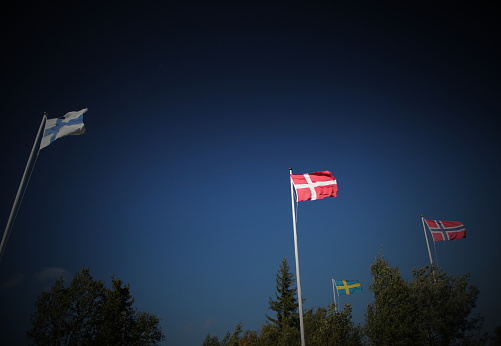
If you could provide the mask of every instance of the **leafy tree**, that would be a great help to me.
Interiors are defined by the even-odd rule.
[[[459,276],[449,276],[438,267],[431,267],[427,266],[413,271],[413,281],[408,284],[418,312],[415,316],[421,342],[427,345],[448,345],[458,341],[464,344],[471,344],[482,343],[485,337],[479,334],[483,324],[483,317],[471,314],[475,307],[479,291],[477,287],[468,285],[470,274]]]
[[[373,281],[369,288],[374,294],[374,302],[370,303],[367,309],[365,330],[368,337],[374,345],[417,345],[416,341],[418,336],[417,326],[415,321],[416,307],[412,299],[411,292],[406,282],[403,280],[397,267],[392,268],[380,253],[376,258],[374,263],[370,267]]]
[[[35,305],[36,310],[31,317],[32,327],[26,334],[35,344],[52,345],[89,345],[93,344],[106,345],[149,345],[156,344],[164,339],[157,317],[148,313],[138,312],[132,307],[134,300],[130,294],[128,285],[122,287],[122,281],[112,278],[112,289],[107,289],[102,281],[93,280],[88,268],[82,268],[80,272],[73,278],[69,286],[65,289],[63,278],[58,279],[48,293],[43,291]]]
[[[407,284],[400,275],[398,268],[390,266],[380,253],[371,267],[371,272],[374,280],[369,289],[374,293],[374,302],[370,303],[367,310],[365,331],[371,342],[375,345],[449,345],[453,344],[472,345],[484,344],[486,337],[479,334],[484,318],[472,314],[475,307],[479,291],[476,287],[469,285],[469,274],[458,276],[450,276],[437,267],[425,267],[413,270],[413,280]]]
[[[219,346],[221,345],[218,337],[217,336],[213,336],[209,334],[207,334],[202,344],[202,346]]]
[[[217,337],[207,334],[203,342],[204,346],[236,345],[241,346],[289,346],[300,345],[300,338],[298,309],[293,274],[290,273],[290,269],[285,258],[284,258],[276,275],[276,286],[275,299],[269,299],[270,310],[276,313],[275,319],[267,315],[268,321],[257,331],[246,330],[241,338],[239,336],[242,331],[241,324],[237,325],[233,334],[227,333],[224,339],[220,341]],[[330,304],[328,309],[320,308],[307,310],[304,315],[305,331],[307,344],[313,346],[337,345],[358,346],[362,344],[362,330],[351,321],[351,306],[347,303],[344,310],[340,312],[335,312],[335,304]]]
[[[491,340],[491,345],[494,346],[501,346],[501,325],[495,328],[494,335]]]
[[[352,309],[350,304],[345,304],[345,309],[336,313],[335,304],[330,304],[328,309],[322,308],[317,308],[317,310],[309,309],[304,315],[306,339],[308,340],[308,345],[317,346],[330,345],[334,346],[338,345],[355,346],[362,345],[362,331],[360,327],[354,324],[351,318]]]
[[[242,323],[238,323],[233,333],[227,332],[224,338],[220,342],[218,337],[207,334],[202,344],[204,346],[240,346],[240,335],[242,332]]]
[[[259,346],[260,342],[259,335],[257,331],[246,330],[243,334],[243,335],[239,342],[239,346]]]

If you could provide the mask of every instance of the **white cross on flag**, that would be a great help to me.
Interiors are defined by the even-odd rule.
[[[315,200],[327,197],[336,197],[338,189],[336,178],[332,174],[330,171],[321,171],[323,172],[318,172],[302,174],[291,174],[291,178],[296,191],[296,200],[298,201]]]

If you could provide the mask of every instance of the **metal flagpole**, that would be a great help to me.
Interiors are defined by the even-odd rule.
[[[302,299],[300,279],[300,273],[298,251],[297,237],[296,220],[296,213],[294,193],[294,189],[292,179],[290,176],[291,188],[292,214],[293,221],[294,239],[295,252],[296,274],[298,294],[299,314],[300,322],[301,344],[303,346],[305,346],[304,326],[303,319]],[[292,168],[290,168],[290,175],[292,175]]]
[[[335,311],[338,312],[338,304],[336,300],[336,287],[335,282],[333,278],[332,276],[332,279],[333,292],[335,307]]]
[[[32,161],[35,152],[38,144],[40,143],[40,137],[43,131],[44,126],[46,119],[46,113],[44,113],[41,123],[26,166],[21,182],[18,189],[16,197],[14,201],[8,221],[0,245],[0,262],[2,258],[5,250],[5,247],[11,231],[17,210],[19,206],[23,190],[25,189],[26,180]]]
[[[433,266],[433,262],[432,255],[430,249],[429,243],[427,235],[425,223],[423,215],[421,215],[423,227],[424,232],[427,246],[430,262],[431,266]]]

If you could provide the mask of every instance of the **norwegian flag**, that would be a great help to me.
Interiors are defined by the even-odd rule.
[[[321,171],[323,172],[318,172],[302,174],[291,174],[291,178],[295,188],[296,192],[297,201],[315,200],[327,197],[336,197],[337,195],[338,188],[336,179],[330,171]]]
[[[425,220],[432,234],[434,241],[439,241],[456,240],[466,238],[466,230],[464,226],[461,222],[457,221],[451,221],[429,220]]]

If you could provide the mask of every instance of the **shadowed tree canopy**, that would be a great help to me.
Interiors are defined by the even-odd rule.
[[[36,310],[31,317],[32,327],[26,334],[35,344],[50,345],[153,345],[163,340],[164,336],[161,331],[159,320],[156,316],[143,312],[138,312],[133,307],[134,300],[130,293],[129,285],[124,285],[120,279],[112,278],[112,289],[106,288],[103,282],[94,280],[91,276],[88,268],[82,268],[80,272],[73,278],[69,286],[65,288],[63,277],[57,280],[49,292],[42,292],[35,305]]]
[[[277,328],[280,330],[287,326],[289,327],[298,328],[299,324],[298,305],[296,295],[297,290],[294,281],[294,275],[290,271],[286,258],[283,258],[278,272],[276,275],[276,293],[275,291],[276,300],[269,298],[269,308],[276,313],[276,318],[273,318],[267,315],[267,319]]]
[[[276,284],[275,299],[269,299],[269,309],[277,313],[275,318],[266,315],[268,321],[264,324],[260,330],[255,331],[247,330],[243,331],[241,323],[237,325],[232,335],[228,331],[225,337],[220,341],[218,337],[207,334],[202,344],[206,346],[230,346],[234,345],[245,346],[299,346],[301,342],[300,338],[298,308],[294,278],[284,257],[276,275]],[[338,346],[358,346],[362,344],[362,329],[353,323],[351,314],[352,310],[350,304],[345,304],[345,310],[337,312],[333,303],[326,309],[320,307],[316,309],[312,308],[307,310],[304,315],[306,344],[312,346],[323,346],[327,345]],[[239,335],[243,332],[243,336]]]
[[[374,302],[370,303],[367,309],[365,331],[373,345],[440,345],[463,344],[468,345],[481,344],[486,337],[479,334],[484,320],[479,316],[473,314],[479,292],[478,288],[469,284],[469,274],[458,276],[447,275],[440,267],[425,267],[413,270],[413,278],[412,282],[406,282],[401,276],[397,267],[391,267],[380,253],[371,266],[371,272],[373,279],[370,289],[374,294]]]
[[[276,284],[275,299],[269,298],[269,309],[275,312],[275,318],[266,315],[268,322],[262,327],[261,340],[264,344],[287,345],[293,345],[299,338],[300,334],[299,325],[298,303],[296,297],[297,290],[295,286],[294,275],[290,272],[290,268],[285,257],[283,258],[276,276]]]

